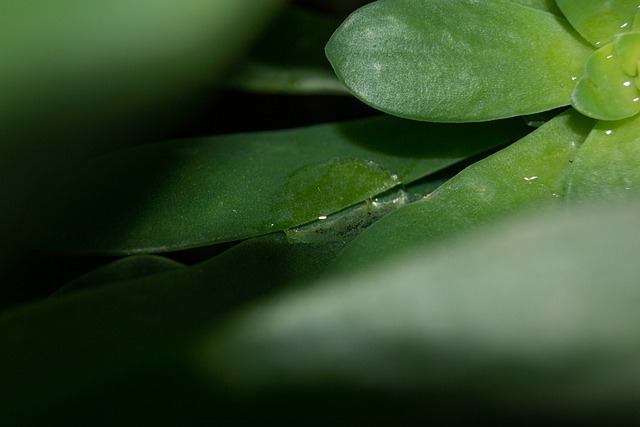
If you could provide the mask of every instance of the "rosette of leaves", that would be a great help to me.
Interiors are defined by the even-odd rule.
[[[519,115],[537,114],[552,109],[570,106],[592,121],[571,142],[577,149],[565,167],[560,190],[553,193],[567,203],[636,199],[640,186],[640,172],[637,166],[640,161],[640,93],[637,82],[640,47],[638,29],[639,3],[633,0],[589,1],[559,0],[555,2],[538,0],[444,1],[381,0],[361,8],[350,16],[334,34],[325,50],[338,76],[354,95],[369,104],[388,113],[417,120],[453,122],[484,121]],[[562,126],[567,131],[577,128],[568,122]],[[559,146],[546,154],[549,160],[554,150],[562,150]],[[529,178],[542,176],[532,170]]]
[[[27,226],[28,241],[42,249],[73,254],[135,254],[80,277],[51,297],[0,314],[0,338],[9,344],[1,356],[2,418],[26,424],[83,419],[111,407],[105,423],[131,419],[190,422],[272,416],[294,422],[313,413],[315,422],[396,420],[417,415],[427,421],[476,423],[478,419],[499,423],[545,422],[612,425],[634,419],[638,405],[637,277],[638,223],[635,207],[596,209],[586,205],[598,201],[633,202],[640,187],[640,120],[635,108],[637,67],[637,1],[468,0],[378,0],[354,12],[333,35],[325,50],[340,80],[358,99],[399,118],[385,117],[293,130],[168,141],[115,152],[79,165],[41,199]],[[148,253],[240,240],[246,240],[200,263],[187,266]],[[433,174],[455,163],[519,139],[443,181]],[[552,206],[571,210],[571,216],[554,210],[501,221],[510,214]],[[517,116],[542,117],[539,128],[528,134]],[[251,82],[265,77],[264,68],[248,58]],[[319,87],[297,81],[325,74],[299,72],[294,87]],[[389,213],[373,225],[368,217]],[[29,411],[35,400],[40,411]]]

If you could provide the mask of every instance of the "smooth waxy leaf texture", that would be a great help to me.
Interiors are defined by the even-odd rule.
[[[640,33],[634,32],[616,36],[615,41],[599,49],[590,56],[586,64],[584,73],[578,81],[572,96],[572,103],[574,107],[584,114],[600,120],[620,120],[631,116],[640,112],[640,91],[637,80],[638,74],[638,62],[640,58]]]
[[[448,0],[380,0],[358,10],[347,19],[331,38],[327,46],[327,55],[339,77],[354,95],[374,107],[391,114],[418,120],[453,122],[480,121],[533,113],[569,104],[576,77],[582,74],[584,64],[592,50],[563,18],[539,9],[504,0],[483,1],[465,0],[452,2]]]
[[[612,41],[615,34],[631,30],[640,4],[637,0],[555,0],[558,6],[564,15],[576,30],[588,41],[594,46],[600,47]]]
[[[410,182],[484,150],[509,142],[529,132],[520,120],[459,126],[413,122],[390,117],[380,117],[345,123],[316,126],[303,129],[164,142],[115,152],[82,165],[57,184],[37,205],[26,229],[27,237],[34,245],[50,251],[88,254],[120,254],[167,251],[250,237],[296,226],[330,214],[374,196],[402,183]]]
[[[631,200],[636,201],[640,200],[640,132],[640,117],[636,116],[634,118],[615,122],[600,121],[592,131],[577,155],[568,176],[567,191],[567,200],[571,203],[586,203],[596,200],[603,200],[614,202]]]
[[[421,247],[396,262],[382,264],[361,274],[327,280],[311,288],[286,294],[236,315],[204,345],[203,363],[209,365],[215,379],[224,381],[224,392],[250,390],[257,401],[285,395],[278,403],[294,411],[297,400],[313,399],[319,389],[325,412],[343,400],[357,403],[343,406],[347,412],[355,410],[364,392],[383,393],[385,405],[367,406],[361,415],[397,417],[404,413],[393,406],[414,408],[411,417],[442,411],[445,420],[457,419],[454,408],[495,407],[494,419],[516,413],[529,418],[543,413],[559,422],[565,417],[579,425],[610,425],[612,412],[617,419],[633,420],[639,403],[637,361],[640,354],[640,341],[636,326],[640,320],[637,253],[640,249],[640,220],[635,209],[579,210],[570,217],[559,212],[531,214],[446,243],[439,247]],[[283,408],[271,402],[266,407]]]
[[[475,163],[442,185],[427,197],[387,216],[362,233],[332,265],[336,270],[366,268],[372,263],[393,257],[410,250],[418,245],[437,242],[443,238],[499,220],[518,211],[561,203],[565,185],[565,176],[582,143],[595,122],[571,110],[548,122],[526,137],[489,157]]]

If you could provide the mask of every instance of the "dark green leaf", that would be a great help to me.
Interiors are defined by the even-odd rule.
[[[113,282],[136,279],[145,276],[178,268],[184,268],[185,265],[174,260],[156,255],[136,255],[117,260],[92,271],[70,282],[54,293],[56,297],[71,292],[93,288],[95,286]]]
[[[640,341],[636,326],[640,322],[637,254],[640,250],[640,221],[636,209],[576,210],[571,217],[560,211],[530,215],[433,247],[422,247],[393,263],[386,263],[355,276],[335,278],[304,290],[286,294],[236,315],[206,342],[201,360],[226,393],[238,392],[241,398],[253,397],[257,401],[290,394],[268,405],[294,411],[308,400],[321,396],[323,411],[331,412],[335,405],[353,417],[362,398],[377,392],[385,404],[367,407],[356,416],[370,417],[408,414],[399,408],[409,408],[410,418],[444,413],[444,426],[457,419],[457,412],[445,408],[496,408],[493,420],[518,414],[527,418],[545,415],[564,425],[611,425],[611,419],[635,422],[640,396],[637,388]],[[350,404],[338,406],[345,398]]]
[[[4,426],[25,425],[80,425],[100,413],[99,425],[128,425],[133,414],[143,417],[142,425],[154,419],[166,424],[165,414],[173,418],[171,424],[182,425],[193,416],[193,422],[201,423],[203,418],[211,415],[211,397],[201,388],[203,378],[195,375],[197,344],[220,317],[239,304],[255,300],[277,288],[306,283],[315,279],[340,248],[341,244],[290,244],[281,232],[242,242],[220,255],[192,267],[169,270],[135,280],[115,282],[78,292],[72,292],[0,313],[0,385],[0,424]],[[205,399],[205,405],[196,416],[188,411],[198,398]],[[105,406],[112,408],[102,414]]]
[[[512,141],[529,131],[520,120],[459,126],[413,122],[390,117],[379,117],[346,123],[331,124],[293,130],[174,141],[148,145],[113,153],[82,165],[53,187],[37,205],[26,229],[28,240],[40,248],[56,252],[91,254],[122,254],[167,251],[250,237],[296,226],[330,214],[383,192],[402,183],[407,183],[446,167],[474,154]]]

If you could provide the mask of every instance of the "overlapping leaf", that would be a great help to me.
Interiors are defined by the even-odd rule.
[[[412,122],[390,117],[379,117],[349,123],[322,125],[304,129],[165,142],[116,152],[80,166],[52,188],[38,204],[26,229],[28,239],[40,248],[52,251],[84,254],[99,253],[114,254],[168,251],[239,239],[285,229],[325,216],[385,191],[402,183],[407,183],[489,148],[510,142],[529,131],[520,120],[460,126]]]
[[[332,37],[327,46],[327,54],[338,76],[353,94],[374,107],[389,113],[412,119],[451,122],[480,121],[533,113],[569,104],[576,77],[582,74],[585,61],[592,50],[564,19],[539,8],[526,6],[505,0],[486,1],[410,0],[380,0],[358,10],[348,18]]]
[[[410,250],[417,245],[436,242],[443,238],[501,219],[518,211],[559,204],[564,194],[566,174],[582,143],[589,133],[594,122],[571,109],[547,123],[531,134],[499,152],[472,165],[445,183],[427,197],[387,216],[372,226],[347,248],[333,267],[337,269],[366,268],[373,263],[387,259]]]

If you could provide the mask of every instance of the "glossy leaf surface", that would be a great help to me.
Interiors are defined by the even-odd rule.
[[[545,124],[529,135],[508,147],[470,166],[442,185],[427,197],[387,216],[362,233],[343,253],[332,266],[337,270],[367,267],[376,262],[391,258],[422,244],[437,242],[443,238],[494,222],[521,210],[559,204],[564,194],[565,176],[581,145],[595,122],[571,110]]]
[[[453,122],[480,121],[538,112],[569,104],[574,83],[573,77],[581,75],[585,61],[592,51],[564,19],[542,10],[505,0],[482,1],[466,0],[452,2],[448,0],[380,0],[364,7],[352,14],[333,35],[327,46],[327,54],[338,76],[355,96],[374,107],[391,114],[418,120]]]
[[[601,47],[612,41],[615,34],[631,30],[637,12],[640,4],[637,0],[556,0],[557,4],[565,16],[576,30],[587,40],[594,46]]]
[[[474,154],[516,139],[529,131],[520,120],[459,126],[413,122],[390,117],[379,117],[346,123],[323,125],[294,130],[172,141],[138,147],[109,154],[81,166],[55,185],[37,205],[25,231],[30,242],[43,249],[60,252],[91,254],[120,254],[167,251],[244,238],[289,228],[325,216],[385,191],[401,183],[410,182]]]
[[[206,343],[202,361],[209,364],[215,378],[224,381],[225,391],[236,390],[242,397],[247,389],[259,400],[289,390],[282,402],[295,409],[294,401],[312,398],[314,389],[322,392],[324,409],[344,398],[345,390],[355,392],[355,403],[366,391],[383,393],[385,405],[367,407],[367,414],[385,414],[396,397],[419,414],[440,411],[453,401],[465,409],[464,403],[499,408],[494,416],[520,414],[569,414],[577,425],[605,424],[615,412],[618,419],[633,420],[639,402],[637,361],[640,347],[636,326],[640,320],[637,253],[640,249],[640,220],[635,209],[610,209],[603,211],[577,211],[570,217],[560,212],[531,214],[432,248],[419,248],[394,263],[384,264],[356,276],[335,278],[301,291],[288,293],[235,316]],[[443,410],[446,420],[457,419],[454,413]]]
[[[627,74],[623,68],[628,61],[621,57],[615,48],[615,43],[611,43],[596,51],[587,61],[584,75],[579,79],[572,96],[572,105],[581,112],[590,117],[602,120],[620,120],[631,116],[640,112],[640,91],[635,81],[636,71],[635,76]]]
[[[567,191],[567,200],[571,203],[588,203],[594,201],[606,201],[613,202],[633,200],[640,200],[640,132],[640,117],[636,116],[634,118],[615,122],[600,121],[592,131],[579,152],[568,176]]]

